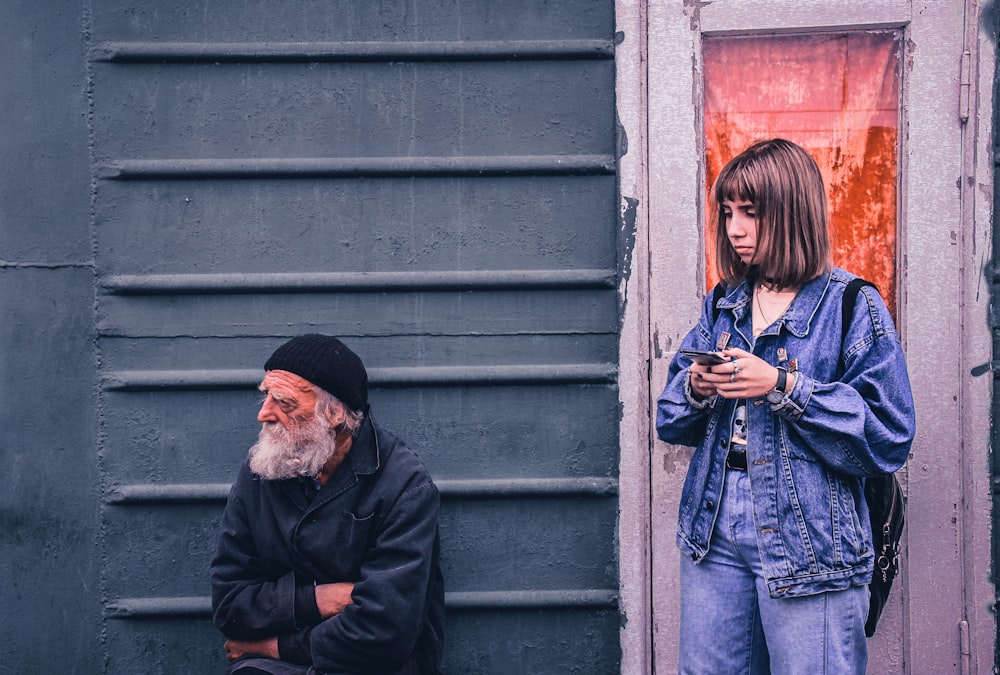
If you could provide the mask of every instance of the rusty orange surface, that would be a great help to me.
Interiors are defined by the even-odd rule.
[[[706,187],[709,191],[724,163],[757,140],[780,137],[796,142],[812,154],[820,167],[827,190],[835,265],[875,282],[895,317],[896,313],[900,78],[899,73],[900,33],[893,31],[853,31],[807,35],[706,37],[703,44],[705,87],[704,117],[705,135]],[[719,281],[715,271],[714,228],[710,213],[706,231],[707,289]]]

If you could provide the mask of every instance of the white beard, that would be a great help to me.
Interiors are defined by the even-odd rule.
[[[249,449],[249,465],[252,472],[265,480],[279,480],[303,476],[316,477],[327,462],[335,453],[337,449],[336,438],[324,416],[316,414],[307,422],[297,424],[292,432],[277,422],[263,423],[257,442]]]

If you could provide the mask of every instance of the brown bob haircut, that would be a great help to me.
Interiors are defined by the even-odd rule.
[[[731,286],[737,285],[750,276],[761,279],[780,289],[797,288],[831,269],[831,248],[827,220],[827,202],[821,174],[815,161],[802,147],[783,139],[772,139],[755,143],[728,162],[719,174],[711,194],[716,217],[716,245],[718,274]],[[750,201],[755,207],[757,230],[756,251],[750,265],[743,263],[729,242],[723,205],[725,201]]]

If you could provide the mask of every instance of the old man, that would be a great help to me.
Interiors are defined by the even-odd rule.
[[[408,446],[373,421],[368,404],[368,377],[361,359],[337,338],[314,334],[299,336],[279,347],[264,365],[266,373],[259,387],[265,397],[257,417],[263,429],[240,467],[222,517],[218,549],[210,569],[214,621],[225,636],[231,675],[380,673],[398,675],[440,672],[443,637],[443,581],[439,563],[438,513],[440,496],[423,464]]]

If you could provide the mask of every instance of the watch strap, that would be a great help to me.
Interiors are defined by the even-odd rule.
[[[777,367],[778,375],[777,382],[775,386],[775,390],[783,393],[787,393],[786,389],[787,385],[787,370],[781,367]]]

